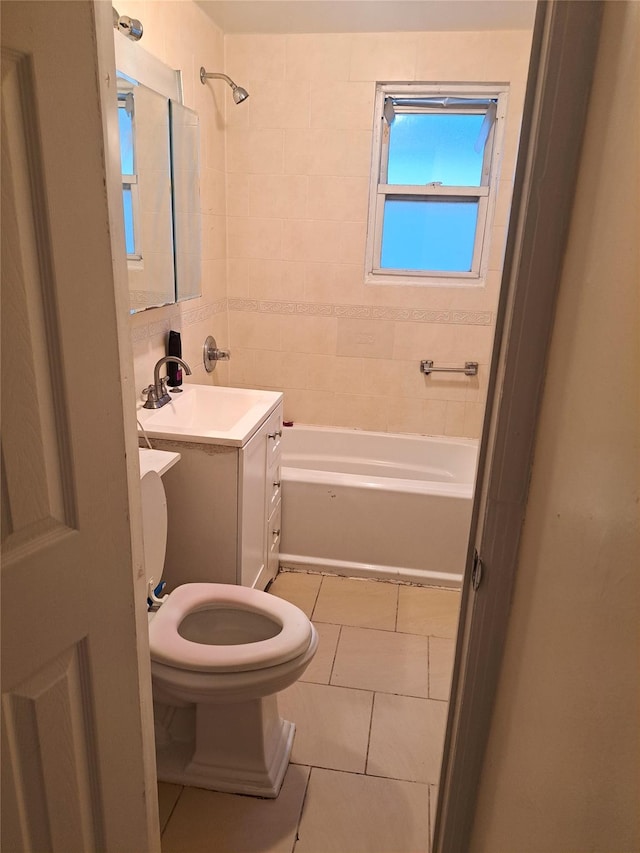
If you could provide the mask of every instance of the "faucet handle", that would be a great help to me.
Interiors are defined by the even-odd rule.
[[[142,390],[142,396],[146,395],[146,400],[144,404],[143,403],[143,408],[153,409],[157,407],[157,398],[155,386],[152,384]]]

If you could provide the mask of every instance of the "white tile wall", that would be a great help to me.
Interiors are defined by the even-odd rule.
[[[227,181],[228,265],[232,384],[279,388],[285,392],[285,416],[290,420],[370,429],[476,437],[480,435],[530,45],[529,32],[455,33],[381,33],[225,36],[227,70],[251,92],[248,108],[226,136],[229,148]],[[376,80],[440,80],[509,82],[511,87],[501,176],[487,280],[479,287],[364,286],[363,277],[371,145],[373,95]],[[452,367],[471,359],[480,362],[479,377],[421,375],[418,362],[425,357]]]

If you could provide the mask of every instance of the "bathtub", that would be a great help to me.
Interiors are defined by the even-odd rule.
[[[282,511],[280,567],[322,571],[355,577],[373,577],[406,581],[420,584],[460,587],[466,558],[478,448],[475,440],[401,435],[309,426],[285,427],[282,442]]]

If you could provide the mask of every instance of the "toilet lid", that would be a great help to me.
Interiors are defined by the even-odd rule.
[[[312,637],[312,626],[306,615],[295,605],[268,593],[235,585],[207,583],[190,583],[176,588],[159,609],[149,626],[150,651],[152,660],[178,669],[205,672],[236,672],[260,669],[281,664],[299,657],[307,650]],[[179,633],[180,625],[189,615],[208,610],[225,611],[247,611],[273,623],[276,634],[266,639],[238,644],[217,645],[189,640]]]
[[[143,537],[146,579],[148,584],[152,579],[156,587],[162,577],[166,552],[167,530],[167,512],[166,495],[162,481],[158,473],[153,470],[148,470],[141,478],[142,517]]]

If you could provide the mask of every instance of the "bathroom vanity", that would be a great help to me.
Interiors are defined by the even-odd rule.
[[[163,476],[170,518],[164,576],[168,591],[186,582],[220,582],[264,589],[277,572],[279,555],[281,502],[280,469],[282,424],[282,393],[191,385],[184,385],[184,391],[163,408],[155,411],[140,409],[137,414],[155,449],[180,452],[182,461]]]

